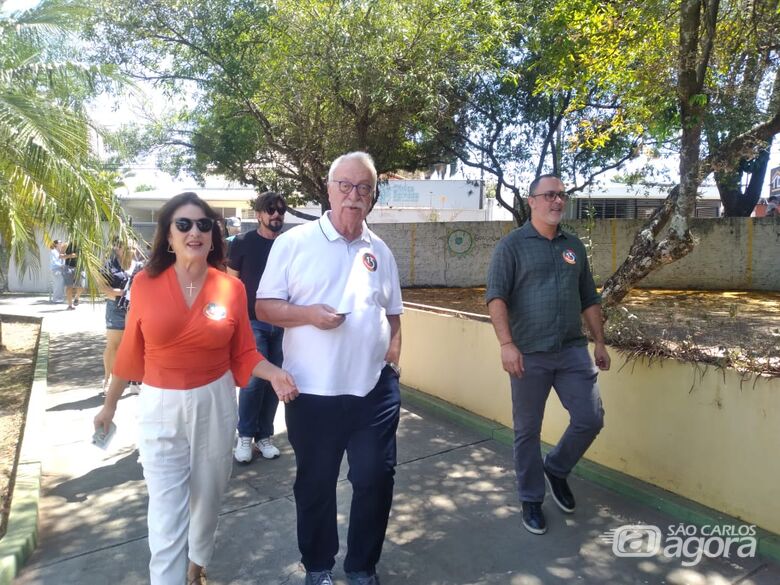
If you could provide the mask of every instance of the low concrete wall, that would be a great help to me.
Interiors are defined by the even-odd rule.
[[[738,373],[669,360],[649,364],[642,361],[626,361],[612,348],[612,369],[600,375],[600,386],[606,414],[605,427],[586,455],[592,461],[665,489],[780,535],[780,508],[777,504],[777,487],[780,483],[780,459],[776,455],[780,422],[780,379],[743,380]],[[402,355],[403,383],[512,428],[509,376],[502,370],[498,345],[489,322],[407,308],[402,318],[404,345]],[[543,441],[555,444],[568,424],[568,416],[553,391],[548,402],[542,434]]]
[[[656,271],[640,283],[641,287],[718,290],[780,290],[780,218],[760,218],[692,219],[692,229],[699,242],[691,254],[679,261]],[[491,255],[497,242],[514,228],[513,222],[475,221],[439,223],[374,223],[370,225],[388,244],[396,257],[403,286],[434,286],[467,287],[484,285]],[[591,234],[594,252],[593,272],[599,284],[613,273],[626,256],[636,233],[643,224],[642,220],[598,220]],[[31,270],[21,279],[14,263],[10,266],[9,287],[10,292],[48,292],[51,287],[48,249],[42,244],[39,251],[39,268]],[[567,221],[568,226],[582,236],[586,234],[585,221]],[[155,227],[151,224],[140,224],[135,227],[150,241]]]
[[[691,221],[691,229],[698,241],[696,248],[682,260],[657,270],[640,283],[642,287],[659,288],[727,290],[780,290],[780,218],[727,218],[723,219],[695,219]],[[456,222],[450,223],[392,224],[374,224],[370,226],[391,246],[397,262],[403,286],[440,286],[463,287],[484,285],[491,254],[497,242],[515,227],[512,222]],[[626,256],[635,235],[644,222],[640,220],[597,220],[591,233],[594,255],[593,271],[599,284],[614,272]],[[585,222],[579,220],[565,222],[582,237],[586,234]]]

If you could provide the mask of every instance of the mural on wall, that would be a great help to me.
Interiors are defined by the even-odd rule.
[[[447,242],[448,248],[450,252],[456,255],[465,255],[472,249],[474,242],[474,238],[472,234],[465,230],[460,229],[454,231],[449,234]]]

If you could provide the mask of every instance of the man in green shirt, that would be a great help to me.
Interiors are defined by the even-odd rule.
[[[577,237],[559,228],[568,195],[561,180],[553,175],[543,175],[530,184],[528,203],[531,209],[531,219],[499,242],[494,251],[487,278],[486,303],[500,345],[503,368],[509,373],[512,387],[515,467],[524,528],[535,534],[544,534],[547,528],[541,505],[544,499],[546,480],[557,506],[567,513],[574,513],[575,502],[566,478],[603,427],[603,410],[597,382],[597,369],[609,370],[610,358],[605,348],[600,301],[588,263],[584,245]],[[570,415],[570,423],[559,442],[543,461],[540,446],[540,435],[546,400],[552,386]],[[588,354],[587,340],[582,331],[583,318],[595,342],[594,363]]]

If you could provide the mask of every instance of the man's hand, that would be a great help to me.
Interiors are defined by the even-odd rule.
[[[346,318],[346,315],[338,314],[334,308],[325,304],[316,304],[308,307],[309,315],[309,322],[314,326],[320,329],[325,330],[334,329],[342,324]]]
[[[611,360],[606,348],[605,344],[602,342],[596,342],[594,350],[594,360],[597,367],[601,370],[606,371],[610,369]]]
[[[510,342],[501,346],[501,357],[503,369],[511,375],[520,378],[524,375],[524,370],[523,355],[518,349],[514,343]]]

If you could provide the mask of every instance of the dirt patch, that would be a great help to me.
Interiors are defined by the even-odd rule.
[[[765,293],[738,291],[689,291],[646,289],[634,289],[618,309],[611,312],[606,327],[606,335],[609,343],[630,353],[703,362],[771,376],[780,376],[780,293],[774,292]],[[471,288],[410,288],[403,291],[403,301],[456,310],[479,315],[488,315],[484,300],[485,287]]]
[[[14,473],[18,458],[20,443],[34,372],[34,355],[40,331],[40,325],[36,323],[14,322],[12,317],[3,317],[2,328],[2,340],[5,347],[0,353],[0,538],[6,531]]]

